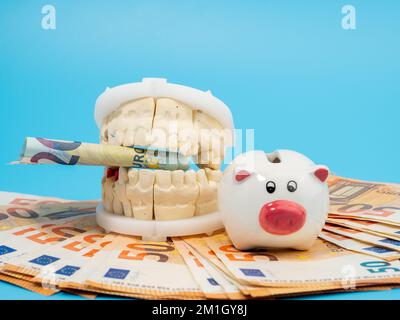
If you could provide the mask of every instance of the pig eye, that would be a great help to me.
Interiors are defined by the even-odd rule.
[[[297,190],[297,183],[294,181],[292,180],[288,182],[287,187],[287,188],[289,192],[293,192]]]
[[[266,189],[268,193],[273,193],[275,191],[276,187],[275,183],[272,181],[268,181],[266,185]]]

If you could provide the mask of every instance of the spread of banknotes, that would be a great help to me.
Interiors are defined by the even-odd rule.
[[[4,192],[0,192],[0,279],[43,295],[50,295],[63,291],[91,298],[99,294],[148,299],[259,299],[338,292],[377,290],[388,290],[400,286],[400,185],[368,182],[332,176],[328,180],[331,202],[328,220],[314,246],[308,251],[262,249],[244,252],[236,250],[223,229],[211,234],[186,237],[173,237],[164,242],[144,241],[137,237],[106,233],[96,224],[95,211],[98,201],[75,201]]]

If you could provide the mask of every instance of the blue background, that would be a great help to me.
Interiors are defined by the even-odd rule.
[[[144,77],[164,77],[171,81],[205,90],[210,89],[231,108],[237,128],[255,128],[255,148],[271,151],[276,148],[288,148],[303,152],[315,161],[329,166],[335,174],[367,180],[400,182],[399,158],[400,76],[400,1],[393,1],[240,1],[54,1],[0,1],[0,190],[79,199],[100,198],[101,168],[88,167],[32,166],[13,166],[6,163],[18,159],[25,135],[59,139],[97,142],[99,133],[93,119],[94,103],[98,95],[107,87],[140,80]],[[57,12],[57,30],[41,29],[41,7],[46,4],[55,5]],[[344,30],[341,26],[341,7],[346,4],[355,5],[357,16],[357,30]],[[343,298],[394,298],[397,291],[390,293],[361,293],[339,296]],[[8,286],[1,286],[0,297],[12,296],[15,289],[16,297],[38,297]]]

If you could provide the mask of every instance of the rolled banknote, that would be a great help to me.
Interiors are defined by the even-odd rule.
[[[168,170],[186,170],[189,166],[189,160],[178,153],[154,149],[149,149],[141,147],[124,147],[105,144],[99,144],[47,139],[41,138],[27,137],[23,149],[20,160],[13,163],[24,164],[50,164],[73,165],[94,165],[112,167],[123,167],[144,168]]]

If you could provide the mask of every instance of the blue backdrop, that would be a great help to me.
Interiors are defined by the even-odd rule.
[[[99,133],[93,118],[94,104],[97,97],[106,87],[139,80],[143,77],[164,77],[171,81],[205,90],[210,89],[231,108],[237,128],[255,128],[255,148],[268,151],[278,148],[288,148],[303,152],[317,162],[328,165],[336,174],[367,180],[400,182],[399,158],[400,76],[400,1],[348,1],[356,10],[356,30],[344,30],[341,25],[343,1],[188,1],[55,1],[9,1],[0,1],[0,147],[0,190],[80,199],[100,197],[101,168],[86,167],[34,166],[13,166],[6,163],[18,159],[25,135],[93,142],[97,142]],[[41,7],[51,3],[56,9],[56,30],[43,30]]]

